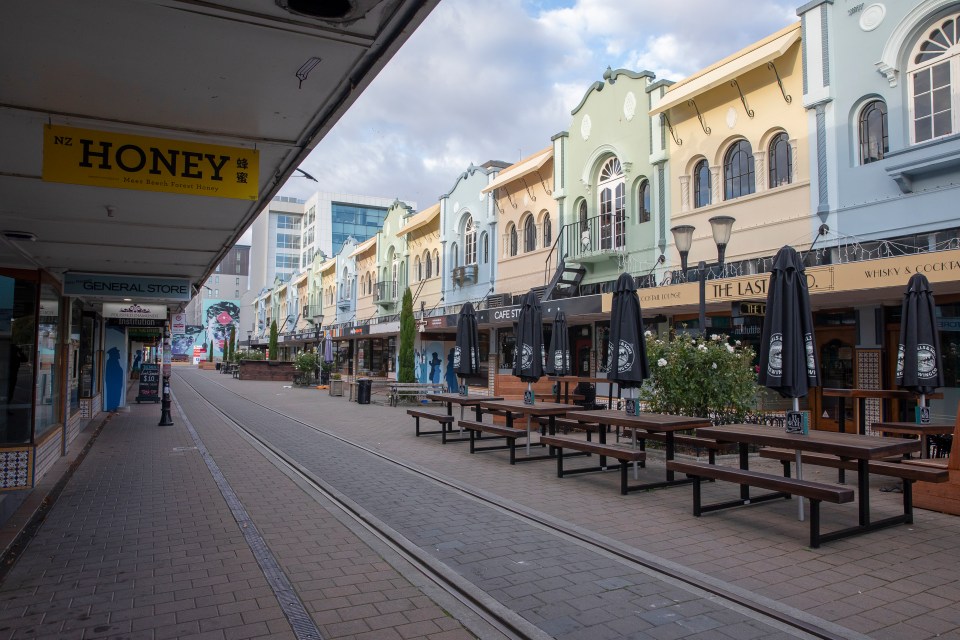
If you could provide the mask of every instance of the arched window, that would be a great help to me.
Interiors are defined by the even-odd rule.
[[[588,214],[586,201],[581,201],[579,207],[578,218],[580,223],[580,227],[581,233],[586,232],[589,230]]]
[[[415,278],[417,282],[423,280],[423,276],[422,263],[420,256],[415,256],[414,261],[414,268]]]
[[[649,181],[645,180],[641,182],[638,192],[638,222],[641,223],[649,222],[651,219],[651,191]]]
[[[755,193],[755,177],[754,158],[752,154],[752,148],[749,142],[745,140],[739,140],[730,147],[725,156],[724,169],[725,186],[724,191],[724,199],[728,200]]]
[[[489,234],[485,232],[481,234],[481,244],[482,258],[484,265],[489,263]]]
[[[625,196],[624,175],[620,161],[615,157],[608,160],[601,169],[598,182],[601,232],[601,249],[619,248],[625,244]]]
[[[858,124],[859,145],[860,149],[859,156],[860,164],[866,164],[883,159],[888,150],[888,142],[887,108],[884,100],[873,100],[866,104],[860,112]]]
[[[464,228],[464,265],[471,265],[477,263],[477,237],[476,228],[474,224],[472,216],[467,218]]]
[[[792,153],[786,132],[779,132],[771,141],[768,150],[769,174],[768,188],[773,188],[791,183],[792,181]]]
[[[423,256],[423,260],[425,264],[425,278],[429,279],[433,276],[432,261],[429,251],[425,251]]]
[[[392,297],[396,297],[398,289],[399,281],[399,267],[398,263],[395,259],[392,265],[392,270],[391,289]]]
[[[536,226],[532,215],[528,215],[525,220],[523,227],[524,239],[524,252],[530,252],[536,250]]]
[[[960,14],[954,14],[939,20],[925,31],[925,37],[918,43],[909,59],[908,71],[909,79],[911,130],[912,142],[918,143],[948,135],[956,130],[954,119],[958,106],[958,95],[953,90],[952,78],[960,72]]]
[[[697,163],[694,169],[693,179],[694,185],[694,207],[697,208],[710,205],[712,202],[712,196],[711,173],[709,165],[705,158]]]
[[[552,243],[552,228],[549,212],[544,212],[541,223],[543,236],[543,248],[549,248]]]
[[[434,250],[434,261],[435,265],[434,272],[436,276],[440,276],[441,271],[440,270],[440,257],[439,250]]]
[[[459,259],[458,246],[455,242],[451,246],[451,267],[455,268],[459,266]]]
[[[511,257],[517,255],[518,242],[516,226],[512,223],[510,223],[507,230],[506,244],[507,246],[507,255]]]

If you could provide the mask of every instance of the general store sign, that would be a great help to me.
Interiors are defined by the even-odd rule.
[[[191,287],[189,279],[181,278],[165,278],[104,274],[76,273],[71,272],[64,275],[64,296],[87,296],[125,298],[142,297],[173,301],[191,301]]]
[[[259,151],[254,149],[222,146],[53,125],[46,125],[44,131],[42,177],[43,181],[92,186],[252,200],[258,197]]]

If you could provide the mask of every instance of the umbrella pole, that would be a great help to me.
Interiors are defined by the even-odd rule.
[[[801,452],[799,449],[795,451],[795,457],[796,475],[797,479],[802,480],[803,477],[802,472],[802,467]],[[805,520],[804,511],[803,497],[798,496],[798,518],[801,522]],[[799,402],[798,398],[793,398],[793,412],[799,412]]]
[[[530,448],[531,426],[531,416],[528,412],[527,416],[526,435],[526,455],[529,456],[530,454]],[[527,389],[528,393],[532,393],[532,383],[528,383]]]

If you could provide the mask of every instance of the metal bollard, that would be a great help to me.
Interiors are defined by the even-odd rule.
[[[171,417],[171,400],[170,391],[169,376],[165,376],[163,379],[162,394],[161,406],[162,410],[160,421],[158,426],[171,426],[174,424]]]

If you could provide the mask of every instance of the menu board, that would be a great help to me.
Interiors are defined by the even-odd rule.
[[[146,401],[159,402],[160,400],[159,390],[160,380],[160,367],[156,364],[143,364],[141,368],[139,380],[139,387],[137,399],[137,403]]]

